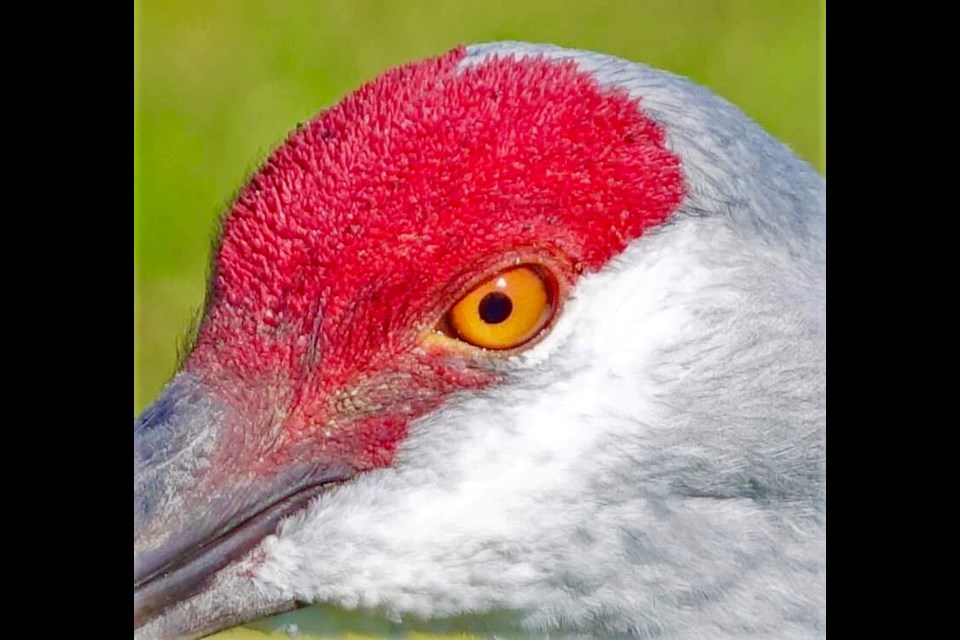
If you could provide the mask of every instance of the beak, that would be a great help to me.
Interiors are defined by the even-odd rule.
[[[239,570],[247,557],[263,538],[273,533],[282,519],[301,509],[330,485],[347,479],[350,474],[331,465],[300,461],[291,467],[265,474],[244,463],[263,453],[254,449],[264,439],[255,437],[261,425],[245,420],[189,373],[180,373],[134,424],[134,626],[136,638],[193,638],[287,608],[283,602],[265,602]]]

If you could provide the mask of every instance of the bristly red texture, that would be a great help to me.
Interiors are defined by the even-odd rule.
[[[366,85],[292,135],[243,190],[225,221],[208,314],[188,367],[227,374],[233,380],[268,380],[291,389],[282,410],[289,412],[278,444],[326,437],[342,440],[362,467],[386,464],[408,421],[436,406],[449,391],[490,382],[490,374],[461,356],[420,349],[419,338],[454,302],[460,286],[506,255],[548,255],[575,273],[600,269],[646,229],[665,220],[683,198],[680,161],[664,148],[664,134],[624,91],[600,87],[590,74],[578,71],[575,63],[532,58],[492,58],[478,65],[458,68],[467,51],[461,47],[443,56],[395,69]],[[329,426],[350,422],[350,429]]]

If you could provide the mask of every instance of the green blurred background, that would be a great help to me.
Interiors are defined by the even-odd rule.
[[[489,0],[469,2],[457,0],[141,0],[135,2],[134,287],[134,414],[148,403],[174,371],[179,341],[203,302],[207,262],[215,223],[240,186],[295,125],[389,67],[446,51],[458,44],[508,39],[545,42],[605,52],[687,75],[733,101],[825,174],[825,0]],[[385,621],[350,625],[383,636]],[[239,640],[254,632],[237,630],[221,636]]]
[[[444,0],[141,0],[135,2],[134,287],[134,413],[143,408],[169,378],[175,365],[178,341],[202,302],[208,255],[216,217],[225,209],[240,186],[294,126],[385,69],[466,43],[508,39],[553,43],[605,52],[687,75],[727,97],[825,173],[824,0],[488,0],[471,2]]]

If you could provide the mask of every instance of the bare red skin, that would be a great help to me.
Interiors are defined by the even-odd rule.
[[[229,458],[253,471],[273,469],[305,456],[342,463],[357,471],[389,465],[412,420],[438,407],[453,392],[490,385],[498,378],[485,353],[425,342],[426,337],[468,287],[501,264],[530,260],[546,265],[566,290],[582,272],[597,271],[647,229],[665,221],[683,199],[684,187],[679,160],[664,147],[664,133],[623,90],[601,88],[590,74],[578,71],[574,63],[529,59],[494,59],[457,71],[466,51],[462,48],[385,73],[293,133],[243,189],[225,220],[204,324],[185,368],[205,380],[237,413]]]

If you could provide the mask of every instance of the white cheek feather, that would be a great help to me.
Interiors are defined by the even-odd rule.
[[[648,235],[601,273],[584,277],[548,338],[509,363],[506,383],[480,393],[467,393],[415,424],[393,468],[369,473],[325,496],[264,542],[265,560],[256,577],[261,590],[307,601],[331,602],[346,607],[378,607],[392,615],[415,614],[426,618],[498,610],[522,612],[530,629],[559,626],[606,635],[659,633],[682,618],[685,626],[702,614],[685,610],[699,599],[708,603],[720,597],[724,580],[736,582],[750,547],[768,547],[778,525],[747,499],[714,500],[696,495],[676,495],[670,468],[679,453],[696,459],[696,447],[679,438],[658,396],[686,375],[684,367],[662,358],[663,350],[695,340],[704,327],[693,311],[736,306],[736,295],[725,284],[733,271],[704,264],[699,258],[712,242],[732,246],[731,236],[722,224],[684,221]],[[780,605],[738,601],[728,623],[735,627],[740,616],[759,616],[753,609]],[[726,637],[715,626],[710,637]]]

